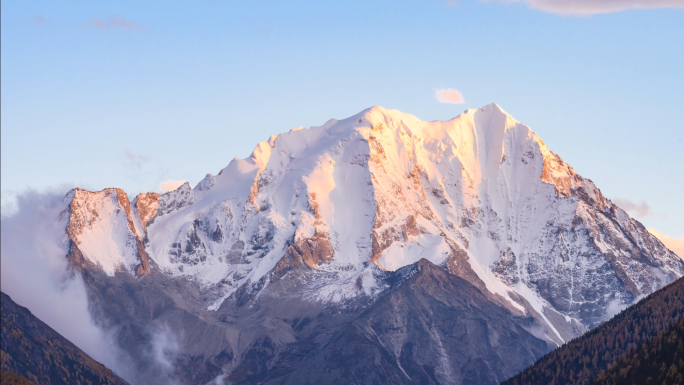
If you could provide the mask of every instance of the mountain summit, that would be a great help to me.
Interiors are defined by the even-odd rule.
[[[684,275],[684,263],[636,221],[602,195],[592,181],[577,174],[528,127],[516,121],[496,104],[468,110],[449,121],[424,122],[409,114],[376,106],[344,120],[331,120],[319,127],[293,129],[258,144],[249,158],[233,160],[216,175],[209,174],[193,188],[187,183],[167,194],[140,194],[131,202],[121,189],[108,189],[97,192],[75,189],[66,196],[71,265],[91,275],[91,289],[100,295],[101,314],[107,318],[106,288],[121,279],[134,287],[148,281],[190,285],[194,294],[165,291],[175,306],[202,319],[231,320],[234,329],[249,308],[278,308],[271,300],[308,308],[302,314],[269,313],[269,332],[254,331],[245,339],[208,350],[195,346],[190,349],[215,364],[215,374],[228,377],[238,372],[250,351],[268,336],[270,344],[283,347],[298,343],[297,323],[334,309],[345,309],[347,316],[309,333],[312,352],[362,312],[376,309],[424,266],[437,266],[473,286],[498,309],[487,314],[506,314],[535,338],[552,346],[560,345],[611,317],[610,309],[627,305]],[[425,372],[432,382],[459,382],[468,377],[447,360]],[[281,363],[283,349],[266,360],[264,382]],[[394,338],[390,354],[402,369],[403,344]],[[503,379],[504,373],[478,375],[482,383]],[[531,361],[540,354],[538,345],[528,350]],[[224,353],[231,358],[216,364],[213,359]],[[435,327],[425,332],[436,338],[442,331]],[[462,285],[460,281],[449,285],[448,295]],[[160,310],[150,301],[136,305]],[[405,369],[399,377],[413,378]]]

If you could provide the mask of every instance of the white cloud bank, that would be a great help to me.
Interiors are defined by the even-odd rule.
[[[676,254],[684,260],[684,237],[678,238],[680,239],[669,237],[671,236],[662,233],[652,228],[646,229],[652,234],[658,238],[665,246]]]
[[[36,316],[96,360],[102,363],[125,378],[128,373],[121,361],[110,335],[101,330],[93,321],[89,313],[86,289],[79,275],[71,276],[68,272],[67,260],[68,246],[65,229],[67,217],[59,215],[68,207],[61,194],[30,191],[17,195],[16,208],[9,215],[3,212],[0,221],[0,281],[1,290],[12,298],[16,303],[27,308]]]
[[[453,104],[461,104],[465,101],[463,96],[459,90],[453,89],[435,89],[435,97],[440,103]]]
[[[499,0],[499,2],[506,3],[522,2],[526,4],[531,8],[551,13],[578,16],[587,16],[597,14],[604,14],[636,9],[651,9],[674,8],[684,9],[684,0]]]

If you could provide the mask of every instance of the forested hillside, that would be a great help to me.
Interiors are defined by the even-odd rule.
[[[5,293],[1,293],[1,314],[2,322],[0,344],[2,379],[2,384],[31,384],[52,385],[59,384],[80,385],[93,384],[122,385],[127,384],[109,369],[90,357],[69,341],[33,315],[28,309],[18,305]]]
[[[602,371],[598,378],[590,383],[594,385],[673,385],[684,384],[684,317],[680,317],[679,321],[666,330],[660,333],[655,337],[647,341],[636,350],[623,356],[606,371]]]
[[[26,378],[11,371],[0,370],[0,385],[35,385],[34,383],[27,380]]]
[[[593,330],[544,356],[533,365],[517,375],[503,382],[502,385],[531,385],[542,384],[555,385],[588,384],[599,375],[602,370],[606,370],[622,356],[634,351],[640,345],[662,332],[667,330],[674,324],[679,321],[684,313],[684,279],[680,279],[642,300]],[[656,339],[648,352],[652,352],[660,347],[665,349],[664,345]],[[619,376],[621,369],[634,370],[628,366],[617,368]],[[653,359],[660,363],[660,359],[648,356]],[[605,377],[605,384],[612,383]],[[650,365],[652,361],[646,361],[644,365]],[[604,376],[612,376],[610,370]],[[646,384],[646,382],[635,382],[635,384]],[[683,373],[679,368],[677,373]],[[678,359],[682,358],[680,353]],[[678,361],[673,361],[678,365]]]

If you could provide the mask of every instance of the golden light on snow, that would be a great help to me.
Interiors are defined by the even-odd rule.
[[[176,181],[174,180],[167,180],[169,181],[162,182],[160,183],[159,190],[163,193],[175,190],[186,182],[185,180]]]
[[[684,237],[678,238],[680,239],[673,238],[668,235],[662,233],[652,228],[649,228],[646,230],[658,238],[665,246],[676,254],[681,258],[684,259]]]
[[[461,92],[455,89],[435,89],[435,96],[437,100],[441,103],[454,104],[460,104],[464,103],[464,98]]]

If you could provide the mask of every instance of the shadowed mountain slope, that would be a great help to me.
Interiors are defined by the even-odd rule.
[[[172,280],[160,274],[153,274],[140,279],[124,276],[113,278],[96,272],[85,281],[95,295],[91,298],[95,307],[102,310],[102,318],[119,328],[118,341],[134,357],[142,357],[135,364],[141,383],[165,383],[159,379],[174,379],[193,384],[204,384],[213,380],[227,384],[318,384],[323,383],[432,384],[494,384],[530,364],[551,348],[551,343],[536,332],[544,330],[543,324],[530,315],[521,315],[508,309],[499,299],[427,260],[422,260],[391,273],[374,268],[375,279],[384,289],[375,301],[346,301],[342,307],[305,301],[310,292],[325,288],[334,278],[302,264],[292,267],[281,277],[272,277],[270,283],[255,298],[248,291],[226,301],[216,312],[209,312],[196,304],[203,293],[190,282]],[[162,333],[177,349],[169,356],[172,373],[165,373],[150,365],[145,353],[153,350]],[[173,334],[173,330],[184,330],[183,334]]]
[[[684,279],[680,279],[662,289],[653,293],[600,326],[543,357],[532,366],[510,379],[502,383],[502,385],[524,385],[547,384],[561,385],[568,384],[587,384],[621,357],[670,327],[683,317],[684,311]]]
[[[33,315],[28,309],[18,305],[5,293],[1,293],[1,302],[2,332],[0,345],[1,353],[2,384],[8,383],[23,384],[29,383],[26,378],[35,384],[66,385],[94,384],[123,385],[128,384],[105,366],[94,360],[69,341]]]
[[[533,317],[518,317],[503,307],[496,304],[475,286],[422,258],[415,266],[417,272],[397,289],[379,300],[346,327],[319,350],[315,351],[292,373],[269,383],[303,384],[496,384],[510,373],[547,351],[547,344],[530,333],[524,326],[533,327]]]

